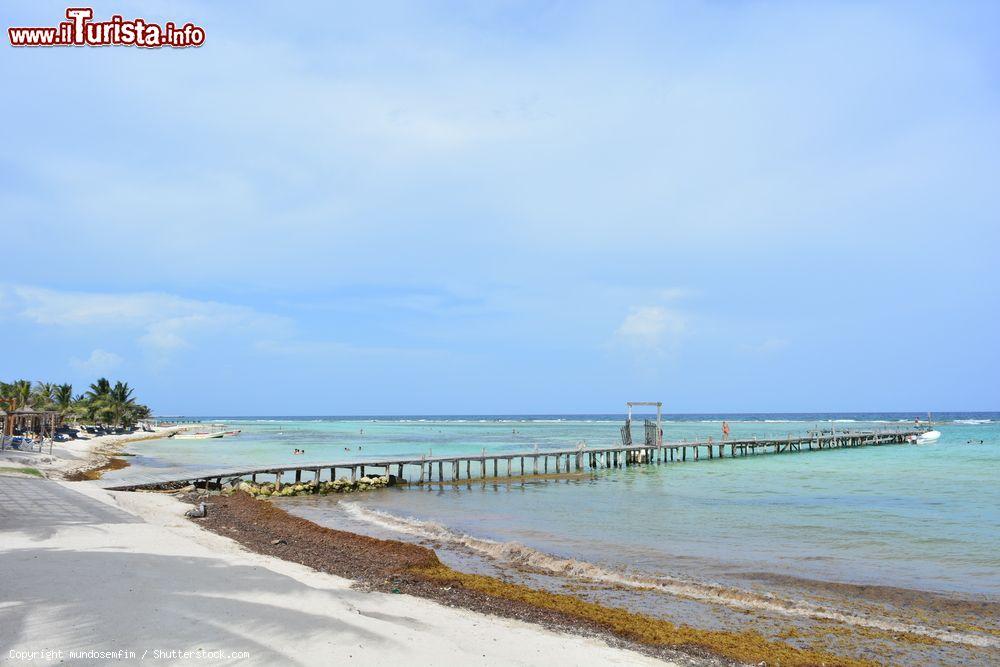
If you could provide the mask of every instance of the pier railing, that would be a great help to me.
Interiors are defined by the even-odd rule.
[[[156,475],[140,473],[109,482],[105,488],[113,490],[138,490],[193,485],[207,488],[220,487],[226,481],[249,479],[257,483],[259,477],[271,477],[279,488],[283,483],[308,481],[317,484],[325,480],[337,479],[339,471],[353,480],[366,476],[389,476],[391,483],[421,484],[469,482],[473,480],[507,479],[582,472],[599,469],[741,457],[764,454],[776,454],[860,447],[902,444],[927,430],[922,428],[864,431],[815,431],[799,436],[705,440],[600,447],[580,446],[570,449],[540,450],[516,452],[484,452],[474,455],[404,457],[260,467],[240,470],[193,471],[185,475]]]

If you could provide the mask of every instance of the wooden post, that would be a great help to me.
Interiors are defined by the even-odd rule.
[[[276,478],[275,483],[275,489],[280,491],[282,482],[283,472],[278,470],[275,474]]]

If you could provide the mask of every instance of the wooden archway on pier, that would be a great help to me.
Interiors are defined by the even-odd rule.
[[[654,443],[645,443],[651,446],[660,446],[662,443],[662,402],[652,402],[630,401],[626,403],[627,409],[627,413],[626,424],[623,430],[623,444],[631,445],[631,425],[634,407],[656,407],[656,420],[655,424],[656,434]],[[646,440],[648,441],[649,437],[648,434]]]

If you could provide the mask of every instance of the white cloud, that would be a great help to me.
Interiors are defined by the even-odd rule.
[[[661,353],[673,350],[689,329],[689,317],[678,310],[659,306],[641,306],[632,308],[614,334],[619,340],[632,347],[649,352]]]
[[[138,344],[160,359],[171,352],[191,345],[200,338],[208,336],[236,336],[251,342],[262,339],[288,337],[293,325],[285,318],[260,312],[244,306],[185,298],[165,293],[105,293],[61,291],[29,286],[0,286],[0,299],[11,303],[11,313],[40,325],[74,328],[83,327],[133,332]]]
[[[84,360],[73,358],[70,361],[70,365],[80,371],[87,372],[96,375],[106,375],[119,366],[123,361],[122,357],[115,353],[100,349],[93,350],[88,358]]]

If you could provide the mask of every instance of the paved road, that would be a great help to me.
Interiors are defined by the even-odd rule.
[[[0,531],[50,529],[58,526],[76,524],[140,523],[140,519],[119,509],[41,478],[0,476]]]
[[[171,498],[156,494],[120,494],[121,507],[135,508],[149,518],[148,522],[85,493],[105,493],[79,483],[71,487],[47,480],[0,475],[0,664],[21,664],[9,650],[41,655],[23,664],[44,665],[68,664],[219,665],[413,664],[418,665],[579,665],[588,664],[651,665],[663,663],[577,636],[553,634],[537,627],[471,613],[404,595],[368,593],[348,588],[349,583],[296,565],[247,553],[224,538],[203,531],[180,516],[183,509]],[[69,651],[123,651],[123,657],[79,658]],[[200,649],[211,653],[199,658],[173,653]]]

